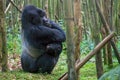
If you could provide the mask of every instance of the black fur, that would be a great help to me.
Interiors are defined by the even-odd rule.
[[[35,7],[31,5],[27,5],[23,10],[22,17],[22,30],[21,34],[22,38],[22,49],[21,62],[23,70],[29,72],[34,72],[34,73],[38,72],[42,72],[42,73],[46,72],[51,73],[57,62],[60,54],[62,50],[62,42],[64,42],[66,38],[64,31],[59,27],[59,25],[52,21],[47,19],[47,21],[43,18],[46,17],[46,13],[42,10]],[[50,26],[48,25],[49,23],[50,25]]]

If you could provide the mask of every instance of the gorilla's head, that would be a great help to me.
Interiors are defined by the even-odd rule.
[[[46,17],[46,14],[44,10],[39,9],[32,5],[28,5],[24,7],[26,8],[23,9],[22,16],[22,23],[26,23],[24,24],[29,23],[35,25],[42,24],[43,23],[43,19],[46,19],[43,17]]]

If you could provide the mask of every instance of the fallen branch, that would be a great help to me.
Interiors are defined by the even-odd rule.
[[[108,41],[109,42],[111,39],[112,38],[115,36],[115,33],[113,32],[109,35],[104,39],[102,39],[104,40],[100,42],[88,55],[81,61],[76,65],[75,70],[77,71],[78,70],[86,63],[96,54],[97,54],[98,51],[103,47],[104,47],[105,43],[106,45]],[[68,73],[66,72],[65,74],[61,76],[58,80],[67,80],[68,78]]]

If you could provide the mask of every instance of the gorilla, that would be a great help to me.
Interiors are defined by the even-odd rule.
[[[46,73],[51,73],[55,66],[59,58],[59,56],[62,51],[62,41],[63,43],[66,39],[66,36],[64,32],[58,24],[51,20],[46,18],[46,14],[44,10],[34,7],[36,6],[30,5],[28,5],[24,7],[22,14],[22,19],[21,17],[22,25],[21,33],[22,41],[22,46],[21,63],[22,67],[24,71],[34,73],[40,72],[43,73],[48,72]]]

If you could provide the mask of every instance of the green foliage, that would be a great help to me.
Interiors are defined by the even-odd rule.
[[[58,22],[60,26],[64,26],[64,20],[60,19],[59,21],[58,19]],[[65,27],[64,28],[65,30]]]
[[[21,51],[21,39],[20,34],[16,34],[14,35],[10,33],[7,33],[7,45],[8,53],[20,53]]]
[[[120,65],[118,66],[117,67],[113,69],[108,72],[107,72],[98,80],[120,80]]]
[[[93,45],[92,41],[87,40],[83,40],[80,44],[81,53],[84,54],[88,54],[94,47],[94,43]]]
[[[119,52],[120,50],[120,40],[118,42],[117,40],[117,45]]]
[[[80,80],[97,80],[96,74],[95,63],[89,62],[87,63],[81,68],[80,72],[81,76],[80,75]]]
[[[6,12],[6,25],[5,23],[6,27],[7,39],[7,45],[8,53],[11,54],[12,52],[12,54],[16,53],[20,53],[21,51],[21,46],[20,31],[21,26],[20,22],[19,15],[16,10],[16,8],[14,11],[14,7],[13,9],[12,7],[10,12],[9,10],[7,14]]]

